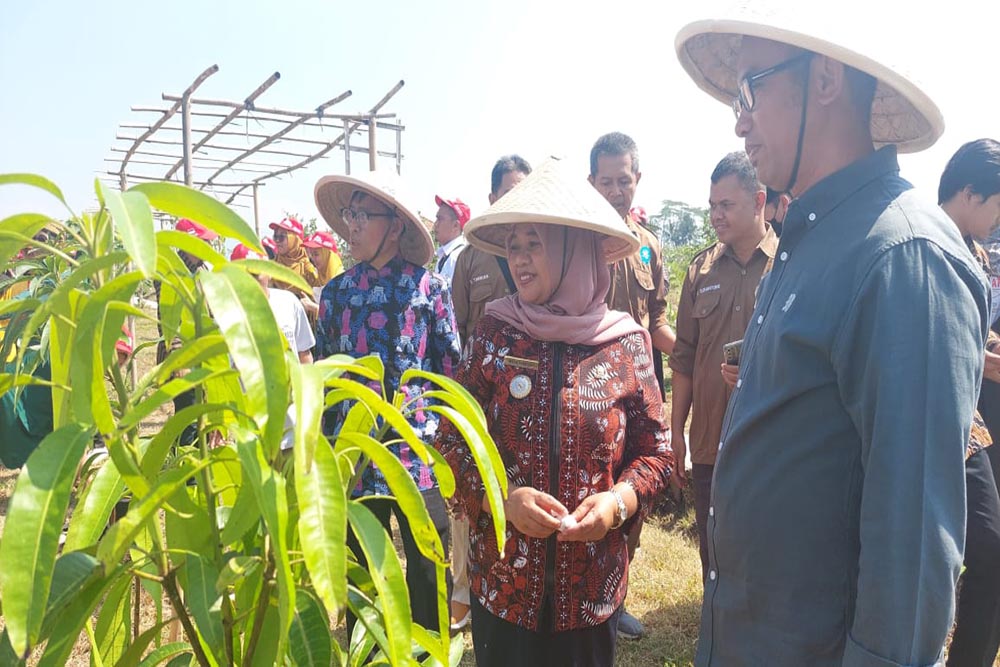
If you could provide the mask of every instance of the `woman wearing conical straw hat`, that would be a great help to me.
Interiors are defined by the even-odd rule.
[[[907,50],[940,37],[908,30],[899,3],[866,3],[862,11],[850,12],[841,5],[822,12],[807,2],[743,2],[725,17],[684,26],[675,40],[681,64],[699,87],[733,107],[736,130],[763,184],[791,195],[772,271],[762,283],[741,352],[739,374],[724,420],[709,509],[709,565],[695,665],[701,667],[758,664],[774,667],[845,667],[940,664],[953,615],[965,533],[964,461],[982,369],[989,304],[984,277],[944,212],[900,177],[896,151],[917,151],[932,145],[943,131],[943,118],[931,98],[904,72]]]
[[[507,544],[497,545],[481,480],[465,443],[451,424],[442,424],[437,446],[456,473],[456,506],[469,517],[471,540],[472,635],[478,665],[613,665],[617,624],[628,579],[627,530],[665,486],[674,465],[661,400],[653,370],[649,335],[628,314],[609,310],[603,301],[611,283],[608,263],[637,251],[638,242],[609,204],[583,180],[567,175],[558,160],[549,160],[465,228],[470,244],[507,258],[519,292],[489,304],[472,337],[456,377],[482,404],[492,435],[505,462],[510,485],[504,508],[509,525]]]

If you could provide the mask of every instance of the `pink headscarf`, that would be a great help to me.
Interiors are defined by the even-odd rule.
[[[590,231],[561,225],[535,224],[534,228],[542,244],[548,265],[552,268],[558,286],[545,304],[536,305],[522,301],[518,293],[487,304],[485,312],[520,329],[536,340],[595,346],[618,339],[636,332],[641,332],[649,346],[651,336],[629,314],[608,309],[605,298],[610,287],[610,271],[605,260],[600,235]]]

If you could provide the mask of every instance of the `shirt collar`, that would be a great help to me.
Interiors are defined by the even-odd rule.
[[[811,229],[842,203],[869,183],[899,171],[896,148],[893,144],[877,150],[819,181],[790,203],[783,225],[787,229],[790,225],[805,224]]]
[[[765,234],[757,246],[755,252],[758,251],[762,253],[768,258],[773,259],[775,254],[778,243],[778,239],[771,225],[765,223],[766,229]],[[727,255],[736,260],[735,252],[730,245],[719,242],[723,249],[723,254]]]
[[[398,252],[394,257],[387,262],[381,269],[376,269],[373,265],[366,261],[357,263],[355,266],[360,272],[370,272],[380,276],[401,272],[406,262]]]
[[[467,241],[462,233],[458,236],[445,244],[438,247],[435,252],[438,257],[442,257],[450,254],[454,250],[461,246],[466,245]]]

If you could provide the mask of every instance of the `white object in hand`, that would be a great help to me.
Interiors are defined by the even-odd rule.
[[[558,532],[563,532],[577,526],[577,521],[572,514],[567,514],[561,519],[560,524],[558,528]]]

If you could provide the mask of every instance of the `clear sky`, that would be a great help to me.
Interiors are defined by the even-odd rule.
[[[403,174],[419,197],[424,212],[434,217],[433,194],[462,197],[476,213],[486,207],[491,165],[503,153],[518,152],[534,163],[553,153],[574,162],[585,177],[590,146],[599,135],[616,129],[632,135],[639,144],[643,176],[636,202],[656,211],[664,198],[705,205],[711,168],[728,151],[743,148],[733,133],[732,111],[698,90],[681,69],[674,52],[674,35],[688,21],[718,13],[711,2],[508,0],[504,2],[479,1],[175,0],[167,3],[115,0],[4,0],[0,5],[0,172],[38,172],[58,182],[77,211],[93,205],[92,184],[121,123],[153,119],[130,111],[130,105],[162,105],[161,92],[179,94],[204,68],[217,63],[221,69],[199,89],[199,96],[240,100],[277,69],[283,77],[258,101],[261,105],[307,110],[349,88],[355,96],[330,111],[359,112],[371,106],[400,78],[407,84],[389,106],[407,127],[403,137]],[[948,130],[932,149],[902,160],[903,175],[933,195],[941,169],[959,144],[985,136],[1000,138],[1000,91],[994,34],[1000,3],[970,0],[929,3],[889,1],[798,2],[829,21],[831,36],[868,19],[873,4],[891,10],[883,38],[919,76],[944,113]],[[316,215],[312,191],[319,176],[344,170],[342,153],[261,189],[261,211],[264,224],[290,209],[308,218]],[[0,187],[0,218],[21,211],[60,212],[28,188]],[[252,210],[236,209],[252,222]]]

